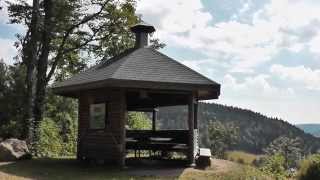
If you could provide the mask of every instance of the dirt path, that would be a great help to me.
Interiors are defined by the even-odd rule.
[[[217,173],[223,173],[227,172],[231,170],[235,167],[238,166],[236,163],[230,161],[219,159],[213,159],[211,162],[212,165],[211,166],[209,169],[215,171]]]

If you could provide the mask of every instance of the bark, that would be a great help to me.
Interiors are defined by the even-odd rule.
[[[52,0],[45,0],[44,3],[44,9],[45,15],[43,28],[41,40],[42,43],[41,52],[38,62],[37,67],[37,75],[36,92],[36,96],[34,106],[34,138],[35,142],[38,142],[39,138],[39,133],[38,133],[40,123],[43,118],[44,111],[45,105],[46,87],[47,85],[46,77],[46,73],[48,68],[48,61],[50,50],[50,46],[52,38],[52,28],[53,8],[53,4]],[[35,154],[37,157],[37,151],[36,149]]]
[[[38,33],[39,27],[39,0],[33,0],[33,4],[32,17],[30,27],[30,36],[29,38],[27,33],[26,37],[30,39],[24,48],[24,52],[23,56],[24,62],[26,65],[26,72],[27,70],[26,79],[26,97],[25,108],[26,112],[24,120],[25,122],[25,132],[23,133],[25,137],[23,138],[28,138],[29,141],[32,141],[32,135],[30,129],[31,124],[33,120],[33,110],[34,88],[34,82],[35,68],[37,57],[38,48],[39,32]]]

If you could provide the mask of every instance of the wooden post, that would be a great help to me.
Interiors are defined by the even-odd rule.
[[[198,117],[197,118],[198,112],[198,99],[194,99],[194,142],[193,140],[194,144],[194,150],[195,156],[198,152],[199,154],[199,136]]]
[[[194,104],[194,129],[198,129],[198,115],[197,117],[198,113],[198,101],[196,100]]]
[[[121,96],[120,100],[121,104],[121,111],[122,115],[120,119],[120,142],[119,147],[120,145],[120,151],[119,164],[121,168],[125,168],[126,149],[126,143],[125,138],[126,140],[126,134],[125,123],[127,119],[127,106],[125,92],[122,88],[120,97]]]
[[[77,160],[82,160],[81,148],[81,144],[82,138],[81,140],[82,132],[82,123],[80,119],[81,119],[81,107],[83,103],[83,101],[82,103],[83,99],[81,96],[78,100],[78,128],[77,143]]]
[[[194,152],[194,96],[192,93],[189,97],[188,104],[188,119],[189,137],[189,148],[188,157],[190,165],[193,166],[195,165]]]
[[[156,129],[156,122],[158,109],[154,108],[153,111],[152,125],[152,130],[155,131]]]

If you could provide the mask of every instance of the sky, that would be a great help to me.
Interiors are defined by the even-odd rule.
[[[162,52],[206,76],[222,85],[221,94],[218,100],[214,100],[214,102],[253,110],[271,117],[278,117],[293,124],[304,123],[320,123],[320,0],[314,0],[138,0],[137,7],[137,13],[141,14],[144,21],[155,26],[157,30],[153,35],[166,44]],[[0,58],[4,58],[5,62],[12,63],[12,58],[16,53],[13,43],[15,39],[15,33],[23,31],[21,27],[7,24],[8,19],[5,8],[0,13]]]

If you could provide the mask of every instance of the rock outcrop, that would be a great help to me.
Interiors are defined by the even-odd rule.
[[[30,156],[29,150],[25,141],[17,139],[12,138],[4,140],[0,144],[0,161],[13,161],[21,159],[24,159]]]

